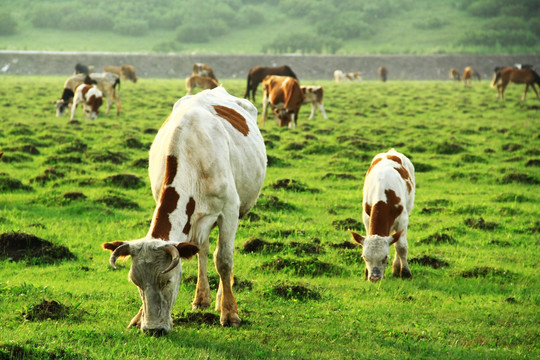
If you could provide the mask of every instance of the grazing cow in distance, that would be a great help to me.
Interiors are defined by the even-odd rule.
[[[531,68],[523,68],[523,69],[512,67],[509,67],[500,69],[496,73],[491,83],[492,88],[497,87],[497,98],[503,100],[504,100],[504,92],[508,84],[511,82],[518,84],[526,84],[521,100],[525,101],[529,86],[531,86],[538,99],[540,99],[540,97],[535,85],[536,84],[540,86],[540,75]]]
[[[203,89],[213,89],[219,86],[219,84],[213,79],[208,77],[204,77],[196,75],[193,75],[187,78],[186,79],[185,85],[186,87],[187,95],[191,94],[193,88],[197,87]]]
[[[215,75],[212,68],[208,65],[203,63],[194,63],[193,68],[192,75],[197,75],[199,76],[213,79],[217,84],[218,80]]]
[[[96,85],[80,84],[75,90],[71,113],[70,121],[74,121],[75,112],[78,105],[82,104],[85,117],[88,120],[93,120],[97,119],[99,112],[99,108],[102,104],[102,93]]]
[[[387,81],[388,73],[388,69],[384,66],[380,66],[378,69],[378,74],[382,82],[386,82]]]
[[[137,82],[138,78],[136,74],[134,66],[125,64],[124,65],[118,66],[110,66],[108,65],[104,66],[104,71],[107,72],[115,74],[120,77],[120,78],[129,80],[135,83]]]
[[[296,127],[299,110],[304,100],[304,95],[297,80],[288,76],[282,76],[270,75],[265,77],[262,83],[263,91],[263,104],[261,126],[263,126],[267,118],[267,113],[268,105],[270,105],[275,116],[278,126],[287,126],[291,128]]]
[[[65,109],[71,105],[75,92],[76,87],[83,83],[88,84],[96,84],[107,100],[107,115],[109,112],[113,101],[115,102],[117,115],[120,115],[121,105],[121,101],[116,89],[120,87],[120,80],[117,75],[110,73],[93,73],[89,75],[81,74],[74,75],[67,79],[64,85],[64,89],[61,98],[56,101],[56,113],[57,117],[63,116]]]
[[[455,81],[459,81],[461,80],[461,76],[459,70],[455,68],[451,68],[449,74],[449,78]]]
[[[469,66],[466,66],[464,70],[462,80],[463,78],[464,86],[467,87],[471,87],[472,85],[472,77],[475,76],[480,82],[480,76],[478,72],[473,68]]]
[[[269,75],[273,75],[288,76],[298,80],[296,75],[289,66],[285,65],[277,67],[269,67],[257,66],[250,69],[247,78],[247,84],[246,91],[243,98],[249,98],[251,92],[252,101],[255,101],[255,94],[257,90],[258,85],[262,82],[265,77]]]
[[[370,281],[383,280],[386,265],[389,258],[389,246],[395,243],[395,257],[393,263],[393,275],[408,279],[411,275],[407,260],[408,245],[407,240],[407,228],[410,214],[414,206],[415,184],[414,168],[408,157],[392,149],[387,152],[376,155],[373,159],[366,175],[363,189],[362,218],[367,233],[365,237],[353,231],[349,230],[353,236],[354,240],[363,247],[363,258],[366,264],[366,279]]]
[[[324,90],[323,90],[322,86],[301,86],[301,89],[304,95],[304,99],[303,104],[311,104],[311,112],[308,120],[312,120],[317,108],[319,109],[322,114],[324,119],[326,120],[327,116],[324,108],[323,101]]]
[[[345,73],[341,70],[335,70],[334,73],[334,79],[336,83],[342,82],[346,80],[351,81],[361,81],[362,79],[362,73],[360,72],[351,72]]]
[[[182,270],[180,258],[187,258],[198,252],[198,278],[193,305],[194,309],[209,307],[211,303],[210,290],[207,274],[207,261],[209,250],[209,236],[213,228],[217,225],[219,233],[214,261],[220,280],[216,298],[216,310],[221,312],[220,321],[222,325],[238,326],[241,321],[232,289],[233,281],[233,258],[234,242],[239,220],[247,214],[256,202],[264,181],[267,160],[264,142],[257,125],[257,108],[247,100],[231,96],[222,86],[195,95],[182,97],[174,106],[171,114],[159,130],[151,147],[149,158],[149,173],[156,206],[148,234],[140,240],[108,242],[102,246],[111,251],[110,264],[114,267],[118,256],[132,256],[132,263],[129,277],[138,287],[144,304],[128,326],[137,326],[144,332],[154,335],[162,335],[170,332],[172,325],[171,311],[177,295]]]
[[[90,66],[80,63],[77,63],[75,66],[75,74],[89,74],[93,71],[94,67],[90,65]]]

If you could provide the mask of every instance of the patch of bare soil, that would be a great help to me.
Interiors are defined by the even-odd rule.
[[[339,230],[356,229],[361,229],[363,225],[362,224],[362,223],[352,218],[345,218],[347,219],[339,220],[334,220],[332,223],[335,229]]]
[[[437,244],[444,243],[449,244],[453,244],[457,243],[457,240],[451,236],[447,234],[443,233],[436,233],[434,234],[429,236],[419,241],[419,243],[424,244],[428,244],[433,243]]]
[[[33,190],[30,186],[23,184],[20,180],[13,178],[8,175],[4,173],[0,173],[0,191],[2,192],[6,192],[16,190],[32,191]]]
[[[296,300],[300,301],[313,300],[319,300],[322,298],[321,294],[317,291],[310,288],[302,284],[295,284],[283,282],[273,286],[269,292],[270,294],[289,300]]]
[[[42,239],[30,234],[20,233],[4,233],[0,235],[0,259],[9,259],[13,261],[25,261],[36,264],[49,264],[64,260],[76,259],[74,254],[70,252],[68,248],[59,245],[55,245],[47,240]]]
[[[415,258],[411,258],[409,261],[410,263],[417,264],[424,266],[429,266],[434,269],[437,269],[443,267],[449,266],[449,263],[443,260],[433,257],[426,255],[421,256],[423,257]]]
[[[23,312],[24,319],[27,321],[43,321],[49,319],[56,320],[65,318],[69,313],[69,308],[66,306],[53,300],[49,301],[44,299],[41,303],[32,305],[29,307],[27,311]]]
[[[271,252],[276,251],[281,251],[283,247],[283,243],[273,243],[257,238],[253,238],[255,239],[250,239],[243,243],[243,251],[247,253],[251,253],[267,251]]]
[[[106,184],[128,189],[134,189],[143,186],[142,180],[138,176],[131,174],[119,174],[113,175],[108,177],[104,180]]]
[[[183,313],[177,316],[173,316],[173,324],[178,325],[201,325],[203,324],[215,326],[220,326],[220,316],[214,313],[206,312],[189,312],[187,313]]]
[[[474,229],[478,229],[492,231],[499,226],[498,225],[498,224],[494,222],[487,222],[481,217],[477,219],[475,219],[469,218],[465,220],[465,225],[466,225]]]

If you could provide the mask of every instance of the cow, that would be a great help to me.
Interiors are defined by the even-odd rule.
[[[462,78],[465,87],[471,87],[472,85],[472,77],[475,76],[480,82],[480,76],[478,72],[473,68],[471,66],[467,66],[464,70]]]
[[[96,85],[83,84],[78,85],[75,91],[72,107],[70,121],[74,121],[75,112],[78,105],[82,103],[85,117],[88,120],[93,120],[97,119],[99,112],[99,108],[102,104],[102,93]]]
[[[170,115],[158,132],[150,149],[149,170],[152,192],[157,205],[146,237],[139,240],[108,242],[103,244],[104,248],[112,251],[110,262],[114,269],[118,256],[132,256],[130,278],[139,288],[143,305],[128,326],[138,326],[142,331],[152,335],[164,335],[172,329],[171,311],[177,295],[182,270],[180,258],[186,258],[198,252],[198,278],[193,304],[193,309],[210,307],[210,288],[206,271],[209,248],[209,236],[212,229],[217,225],[219,232],[214,261],[220,280],[216,298],[216,310],[221,312],[220,321],[223,326],[238,326],[241,322],[232,289],[233,281],[233,258],[234,242],[239,220],[247,214],[256,202],[264,181],[267,160],[264,142],[257,125],[257,108],[247,100],[231,96],[222,86],[195,95],[185,96],[176,102]]]
[[[408,278],[412,276],[407,262],[408,245],[406,236],[409,217],[414,205],[415,187],[414,167],[408,158],[391,148],[388,152],[376,155],[373,159],[366,175],[363,188],[362,217],[367,234],[365,237],[349,229],[354,240],[364,248],[362,256],[366,264],[365,276],[367,280],[374,282],[383,279],[386,265],[389,258],[389,246],[395,243],[395,257],[393,263],[393,274],[402,278]]]
[[[129,80],[136,84],[138,77],[136,76],[136,72],[134,66],[125,64],[124,64],[120,66],[112,66],[108,65],[104,66],[104,71],[107,72],[115,74],[120,77],[120,78]]]
[[[290,67],[286,65],[284,65],[277,67],[269,67],[257,66],[250,69],[247,76],[247,84],[246,91],[243,98],[249,98],[251,93],[252,101],[255,101],[255,94],[257,90],[258,85],[262,82],[265,77],[269,75],[275,75],[288,76],[298,80],[296,74],[292,71]]]
[[[386,82],[388,77],[388,69],[384,66],[380,66],[378,69],[378,74],[382,82]]]
[[[115,90],[120,87],[120,80],[117,75],[110,73],[93,73],[89,75],[81,74],[74,75],[67,79],[64,85],[64,89],[60,99],[56,101],[56,114],[58,118],[63,115],[66,109],[72,102],[76,87],[83,83],[90,84],[96,84],[99,89],[107,100],[107,108],[106,113],[108,114],[112,105],[113,100],[116,105],[116,112],[119,116],[121,109],[121,103],[119,93]]]
[[[362,73],[360,72],[352,72],[344,73],[343,71],[339,70],[335,70],[334,73],[334,79],[336,83],[342,82],[346,80],[351,81],[361,81],[362,79]]]
[[[459,70],[455,68],[451,68],[449,72],[449,78],[452,80],[456,81],[460,81],[461,80],[461,76]]]
[[[193,66],[192,75],[197,75],[199,76],[213,79],[218,84],[218,80],[214,74],[213,70],[209,65],[202,63],[195,63]]]
[[[80,63],[77,63],[75,66],[75,74],[89,74],[93,71],[94,67],[90,65],[90,66]]]
[[[534,84],[540,86],[540,75],[531,68],[529,67],[524,68],[508,67],[497,70],[491,83],[492,88],[497,88],[497,98],[503,100],[504,100],[504,92],[508,84],[511,82],[518,84],[525,84],[524,92],[521,98],[521,101],[525,101],[529,85],[533,90],[539,100],[540,96]]]
[[[280,126],[287,126],[290,128],[296,127],[297,123],[299,109],[304,101],[304,95],[297,80],[288,76],[269,75],[265,77],[262,83],[263,90],[262,113],[261,128],[267,118],[267,113],[268,105],[270,105],[276,118],[276,123]]]
[[[189,76],[191,77],[186,78],[185,84],[187,93],[187,95],[190,95],[193,89],[193,88],[197,87],[203,89],[213,89],[219,86],[219,84],[212,78],[208,77],[204,77],[196,75]]]
[[[303,104],[311,104],[311,112],[308,120],[312,120],[317,108],[319,109],[326,121],[327,117],[323,103],[323,98],[324,92],[322,86],[301,86],[302,93],[304,94],[304,99]]]

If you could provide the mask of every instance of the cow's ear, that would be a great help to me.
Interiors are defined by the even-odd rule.
[[[124,241],[115,241],[113,242],[107,242],[102,244],[103,249],[113,251],[115,251],[117,248],[125,243]]]
[[[398,241],[399,240],[402,233],[403,233],[404,229],[400,231],[395,233],[392,237],[391,242],[390,240],[389,245],[391,245]]]
[[[359,234],[349,229],[349,231],[352,235],[354,240],[359,244],[362,246],[365,238]]]
[[[195,244],[189,243],[180,243],[175,246],[178,250],[180,257],[185,259],[189,259],[199,252],[199,248]]]

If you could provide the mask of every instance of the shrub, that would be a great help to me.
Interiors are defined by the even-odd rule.
[[[527,30],[527,22],[523,19],[518,17],[504,16],[500,16],[495,18],[488,20],[485,25],[486,29],[497,31],[510,30]]]
[[[191,43],[203,43],[208,42],[210,38],[210,34],[206,24],[202,23],[198,24],[183,24],[177,28],[176,39],[180,43],[184,42]]]
[[[529,30],[538,37],[540,37],[540,18],[534,18],[536,19],[531,19],[529,23]]]
[[[17,23],[10,13],[0,13],[0,36],[7,35],[11,35],[15,34],[17,26]]]
[[[113,31],[120,34],[130,36],[143,36],[147,34],[149,30],[148,22],[144,20],[128,19],[119,19],[114,23]]]
[[[261,8],[249,5],[244,7],[237,13],[235,21],[236,26],[241,28],[246,27],[264,22],[265,18],[265,15]]]
[[[263,52],[288,53],[294,53],[298,52],[303,53],[334,53],[342,47],[343,43],[341,40],[332,38],[327,36],[322,36],[309,33],[303,34],[292,34],[288,36],[278,36],[272,43],[264,45],[262,49]]]
[[[480,0],[482,1],[473,2],[467,9],[469,13],[475,16],[487,18],[497,16],[499,13],[500,7],[496,0]]]

